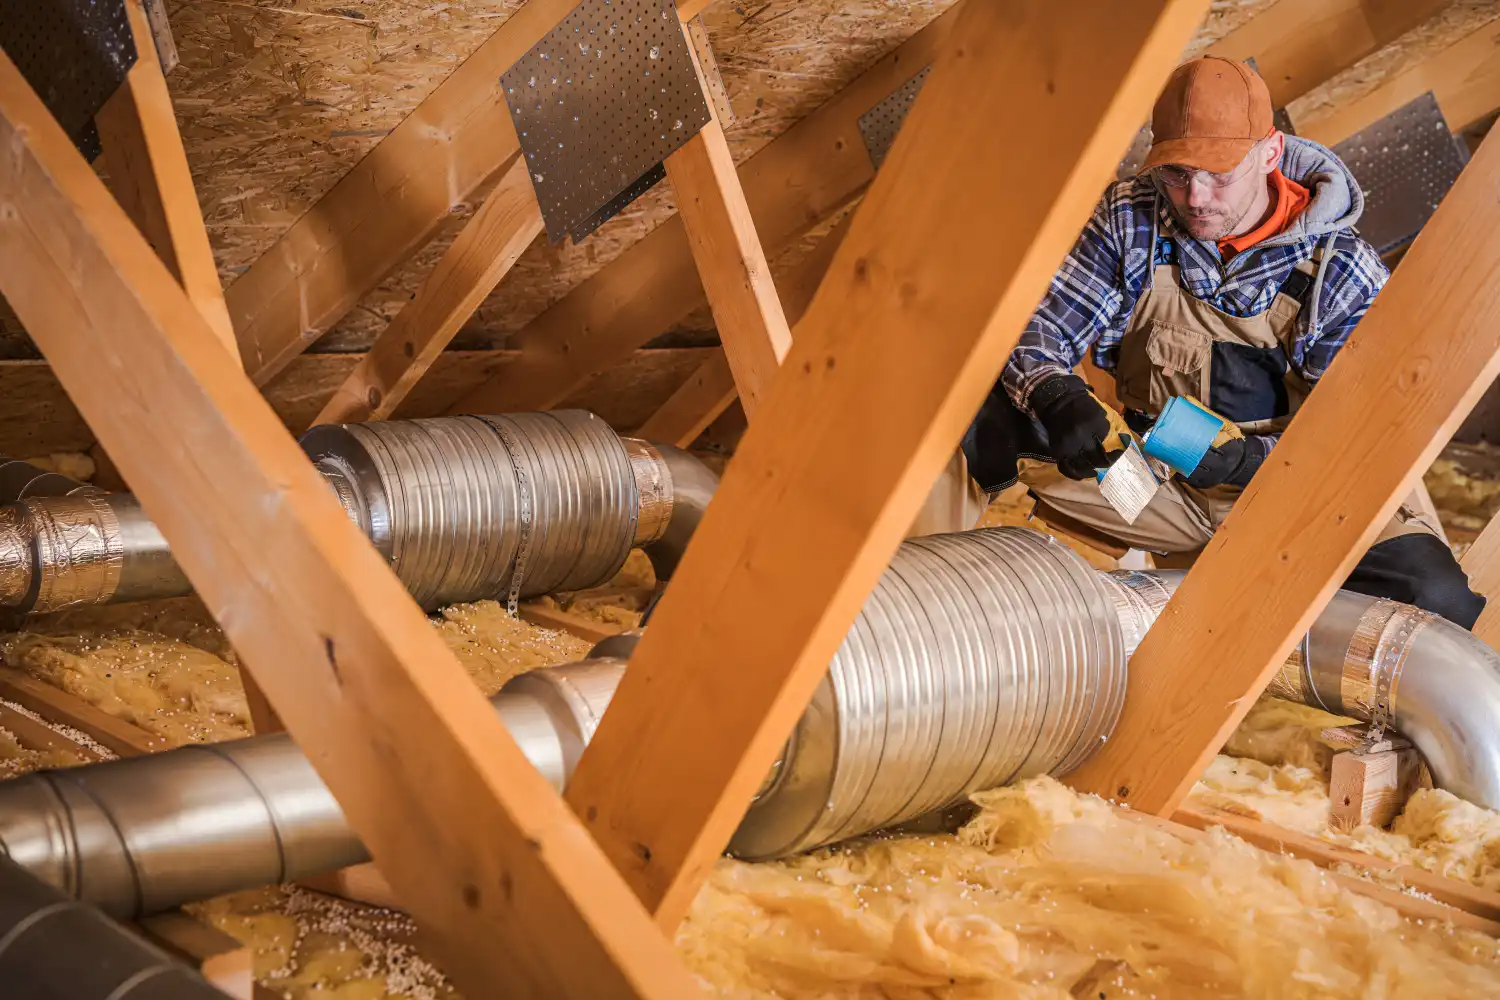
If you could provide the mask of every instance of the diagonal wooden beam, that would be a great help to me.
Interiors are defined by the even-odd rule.
[[[1455,43],[1431,55],[1385,81],[1373,91],[1353,101],[1336,105],[1326,113],[1295,123],[1299,134],[1327,145],[1334,145],[1431,90],[1449,127],[1456,132],[1500,107],[1500,17]]]
[[[452,212],[481,196],[518,151],[518,140],[498,82],[501,75],[569,13],[578,0],[529,0],[284,234],[226,293],[246,367],[256,384],[264,384],[329,329],[395,269],[436,235]],[[690,10],[701,10],[703,3],[689,3]]]
[[[699,275],[711,307],[737,391],[748,414],[754,411],[791,344],[791,333],[721,125],[711,100],[708,123],[665,161],[666,175],[676,194],[680,216]],[[689,53],[696,63],[701,88],[707,92],[695,38],[685,30]]]
[[[1211,46],[1207,52],[1242,61],[1253,58],[1276,106],[1285,106],[1372,54],[1452,4],[1450,0],[1281,0]]]
[[[120,88],[95,117],[104,151],[111,191],[209,324],[215,337],[238,359],[237,344],[160,61],[150,56],[155,51],[150,22],[141,0],[126,0],[125,5],[140,56]]]
[[[161,60],[151,56],[157,50],[151,13],[141,0],[126,0],[125,5],[139,56],[123,84],[96,117],[112,189],[116,199],[182,287],[219,342],[238,363],[239,352],[177,123]],[[280,731],[281,723],[248,671],[240,671],[255,732]],[[95,483],[107,487],[125,486],[111,458],[97,444],[89,451],[96,464]]]
[[[446,971],[467,995],[537,997],[690,997],[697,989],[637,901],[569,811],[506,733],[497,717],[374,549],[351,522],[246,375],[211,334],[204,320],[8,59],[0,60],[0,289],[123,470],[205,601],[266,690],[402,899],[431,933]]]
[[[673,216],[557,302],[511,340],[525,355],[525,362],[460,398],[448,412],[524,411],[554,407],[595,374],[617,364],[638,348],[706,303],[680,216]],[[752,156],[739,169],[740,181],[764,251],[772,260],[864,192],[875,173],[858,126],[859,118],[933,60],[958,13],[950,9],[876,64],[824,105]]]
[[[1130,683],[1122,717],[1109,742],[1067,780],[1078,788],[1121,800],[1136,809],[1166,815],[1177,806],[1411,488],[1500,369],[1500,206],[1493,194],[1500,185],[1500,139],[1491,136],[1458,179],[1354,333],[1131,660]]]
[[[734,402],[738,394],[728,360],[721,350],[702,364],[637,432],[640,437],[687,447]],[[776,285],[789,322],[795,324],[805,312],[847,231],[847,219],[842,221],[821,239],[813,250],[778,280]]]
[[[378,420],[389,417],[545,226],[523,156],[516,154],[501,181],[448,249],[415,295],[373,343],[369,351],[322,408],[313,424]]]
[[[665,929],[675,927],[738,822],[858,612],[983,398],[1203,12],[1208,0],[1087,0],[1064,6],[1045,0],[967,4],[908,121],[858,214],[812,307],[795,332],[792,350],[731,465],[568,789],[568,800]]]

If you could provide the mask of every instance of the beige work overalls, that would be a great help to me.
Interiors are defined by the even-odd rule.
[[[1172,396],[1191,395],[1208,405],[1214,342],[1270,349],[1280,345],[1290,359],[1300,301],[1282,290],[1266,311],[1251,317],[1234,317],[1181,289],[1177,264],[1156,265],[1150,283],[1139,298],[1122,337],[1116,375],[1118,395],[1124,407],[1157,415]],[[1171,476],[1134,523],[1127,524],[1103,497],[1096,482],[1067,480],[1052,463],[1022,458],[1018,476],[1038,499],[1034,515],[1071,534],[1109,546],[1160,553],[1192,553],[1204,547],[1229,513],[1242,488],[1226,485],[1198,491]],[[984,509],[975,488],[965,493],[954,480],[968,474],[960,453],[942,477],[910,534],[971,529]],[[1311,389],[1289,364],[1285,380],[1290,413],[1282,417],[1238,424],[1246,435],[1283,431]],[[1440,533],[1415,512],[1416,500],[1409,496],[1376,541],[1416,532]],[[1312,278],[1318,256],[1297,266]]]

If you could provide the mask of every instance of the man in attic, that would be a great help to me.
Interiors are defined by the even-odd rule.
[[[1175,70],[1153,109],[1153,143],[1140,174],[1110,186],[1039,306],[963,443],[970,475],[991,496],[1020,479],[1036,499],[1036,515],[1064,531],[1154,553],[1192,553],[1209,541],[1311,390],[1323,376],[1389,276],[1377,253],[1353,229],[1364,207],[1356,178],[1329,149],[1275,129],[1267,85],[1248,65],[1205,56]],[[1470,629],[1484,606],[1436,529],[1407,504],[1400,508],[1344,584],[1349,590],[1414,604]],[[1198,464],[1169,475],[1131,523],[1107,501],[1096,476],[1123,455],[1127,435],[1144,436],[1174,397],[1191,397],[1225,422]],[[1115,381],[1124,416],[1099,399],[1075,370],[1086,354]]]

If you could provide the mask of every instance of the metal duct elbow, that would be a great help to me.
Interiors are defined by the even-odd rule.
[[[1339,590],[1272,681],[1269,694],[1398,731],[1421,751],[1439,788],[1490,810],[1500,807],[1500,654],[1474,635],[1436,615],[1408,605]],[[1116,588],[1122,626],[1128,636],[1142,637],[1184,576],[1182,572],[1135,572],[1104,575]]]
[[[15,864],[0,857],[0,980],[6,996],[65,997],[75,1000],[225,1000],[225,995],[206,982],[201,976],[92,907],[73,900]]]

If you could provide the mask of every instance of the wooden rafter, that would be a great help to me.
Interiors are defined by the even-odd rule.
[[[706,303],[681,218],[674,215],[548,309],[511,340],[524,352],[524,362],[460,398],[448,412],[520,411],[551,408],[598,372],[605,370]],[[740,180],[765,254],[774,259],[860,195],[875,173],[858,126],[858,118],[932,61],[959,12],[952,8],[878,62],[824,105],[752,156],[739,169]]]
[[[1431,90],[1450,128],[1458,131],[1500,107],[1500,17],[1455,43],[1423,59],[1357,100],[1338,105],[1327,113],[1296,124],[1298,133],[1326,145],[1336,144]]]
[[[392,414],[476,310],[545,227],[524,159],[518,152],[495,189],[445,253],[417,293],[379,335],[368,352],[324,406],[313,423],[355,422],[384,419]]]
[[[1044,0],[967,5],[874,186],[856,215],[812,308],[796,329],[791,352],[754,420],[568,789],[568,800],[665,929],[675,926],[737,823],[866,598],[990,386],[1207,4],[1205,0],[1094,0],[1063,6]],[[1025,156],[1016,155],[1015,136],[1025,136]]]
[[[1135,653],[1124,711],[1111,740],[1067,780],[1077,787],[1126,802],[1136,809],[1164,815],[1176,808],[1287,656],[1468,411],[1500,371],[1500,251],[1500,208],[1492,194],[1500,183],[1500,140],[1487,140],[1436,211],[1353,335]]]
[[[128,0],[125,4],[140,56],[117,91],[96,116],[110,182],[115,197],[184,289],[219,341],[238,358],[237,345],[161,63],[149,55],[155,51],[150,22],[141,0]]]
[[[1281,0],[1209,47],[1210,53],[1240,60],[1254,59],[1276,105],[1283,106],[1307,93],[1451,5],[1450,0]]]
[[[695,371],[636,433],[643,438],[687,447],[734,402],[738,394],[728,360],[722,351],[718,351]],[[808,307],[847,229],[847,220],[843,220],[820,240],[814,249],[775,283],[789,324],[798,323]]]
[[[208,326],[8,58],[0,62],[0,288],[136,490],[188,575],[344,809],[352,825],[411,910],[428,928],[445,969],[468,996],[491,996],[499,983],[513,996],[688,997],[697,990],[636,899],[519,748],[379,555],[351,522],[243,371],[213,338]]]
[[[496,80],[576,6],[576,0],[527,0],[494,34],[290,228],[228,291],[227,298],[246,367],[256,384],[265,384],[351,310],[368,292],[437,234],[454,210],[481,197],[519,150],[517,135]],[[687,0],[682,4],[696,15],[706,3]]]
[[[711,100],[709,122],[664,162],[667,176],[677,197],[678,208],[703,288],[707,295],[738,393],[750,413],[768,388],[791,343],[791,333],[716,110]],[[707,92],[696,36],[685,31],[690,55],[694,59],[701,87]]]
[[[703,292],[690,280],[690,258],[680,223],[672,218],[558,301],[512,340],[528,353],[528,362],[462,397],[450,412],[547,409],[592,374],[605,369],[704,304]],[[903,44],[819,109],[741,166],[742,181],[765,251],[774,259],[800,237],[861,196],[874,174],[857,127],[857,118],[930,62],[957,13],[961,3]],[[1242,59],[1254,56],[1269,80],[1274,76],[1277,101],[1288,102],[1327,80],[1452,0],[1421,0],[1395,5],[1369,0],[1283,0],[1218,42],[1213,50]],[[672,427],[690,429],[696,417],[675,420]]]

